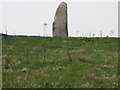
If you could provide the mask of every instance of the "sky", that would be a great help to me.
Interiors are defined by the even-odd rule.
[[[78,1],[64,1],[67,3],[68,11],[68,30],[69,36],[78,37],[92,37],[92,36],[94,33],[96,37],[100,37],[100,31],[102,32],[102,36],[113,36],[117,37],[118,35],[118,2],[114,1],[113,0],[104,2],[99,0],[100,1],[94,2],[96,1]],[[47,23],[47,25],[45,29],[45,36],[52,36],[52,24],[54,20],[54,16],[57,8],[58,6],[62,1],[54,1],[49,2],[46,0],[46,2],[4,2],[0,3],[0,21],[1,25],[0,26],[1,32],[4,32],[4,34],[7,28],[7,34],[24,35],[36,35],[43,36],[44,34],[44,23]],[[113,31],[113,33],[110,32]]]

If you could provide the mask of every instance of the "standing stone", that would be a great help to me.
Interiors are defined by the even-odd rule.
[[[58,7],[56,12],[55,15],[53,25],[53,37],[68,37],[68,33],[67,22],[67,4],[64,2],[62,2]]]

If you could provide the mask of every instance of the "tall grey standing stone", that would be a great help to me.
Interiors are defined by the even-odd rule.
[[[53,25],[53,37],[68,37],[68,33],[67,22],[67,4],[64,2],[62,2],[58,7],[56,12],[55,15]]]

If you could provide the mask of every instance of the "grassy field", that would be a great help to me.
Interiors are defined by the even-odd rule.
[[[117,88],[118,86],[118,78],[117,80],[118,74],[118,38],[71,38],[73,37],[68,38],[64,38],[36,37],[3,37],[2,40],[2,66],[3,88]]]

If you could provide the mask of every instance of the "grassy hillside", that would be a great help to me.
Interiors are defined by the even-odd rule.
[[[118,87],[117,79],[118,67],[118,39],[116,38],[63,38],[52,38],[48,37],[44,38],[40,37],[3,37],[2,40],[3,40],[2,45],[2,49],[3,75],[3,88],[51,88],[55,87],[62,88],[67,88],[71,87],[76,88],[109,88]]]

